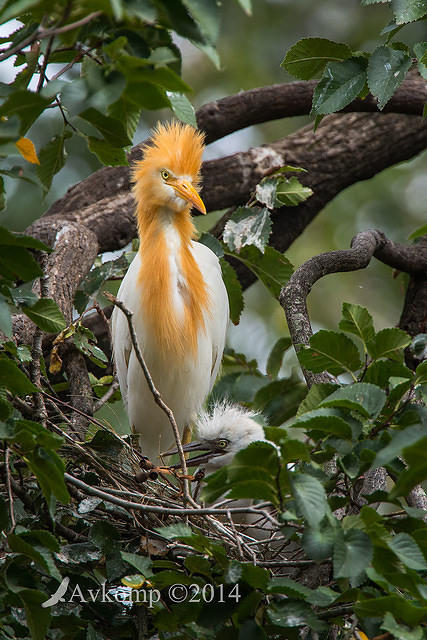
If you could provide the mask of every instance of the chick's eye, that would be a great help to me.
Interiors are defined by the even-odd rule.
[[[161,176],[164,180],[168,180],[170,176],[169,172],[166,170],[162,170],[161,172]]]
[[[218,440],[217,445],[221,448],[226,448],[228,444],[228,440],[224,439],[220,439],[222,440]]]

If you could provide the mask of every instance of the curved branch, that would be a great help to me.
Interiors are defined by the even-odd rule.
[[[318,81],[309,81],[278,84],[244,91],[204,105],[197,111],[197,122],[200,129],[205,131],[207,144],[212,142],[233,132],[252,125],[281,118],[307,115],[311,112],[313,92]],[[424,105],[427,99],[427,86],[418,73],[410,73],[402,84],[396,91],[384,109],[383,113],[398,113],[422,116]],[[378,112],[377,102],[371,94],[364,99],[356,99],[341,111],[345,112]]]
[[[293,164],[308,169],[300,180],[313,189],[314,195],[298,207],[280,209],[274,213],[272,243],[278,250],[285,251],[324,206],[341,191],[357,181],[367,179],[390,166],[414,156],[427,146],[427,123],[420,117],[376,114],[341,114],[325,118],[315,133],[311,125],[273,144],[265,145],[203,164],[203,197],[209,211],[246,203],[259,180],[283,164]],[[65,196],[54,204],[46,215],[50,218],[66,218],[88,226],[97,236],[101,252],[124,247],[136,234],[133,197],[130,191],[129,167],[103,168],[69,190]],[[247,274],[242,279],[245,287],[253,281]],[[221,234],[221,224],[215,232]]]
[[[302,345],[308,345],[312,334],[312,329],[308,313],[306,301],[314,283],[323,277],[332,273],[352,271],[366,268],[373,256],[391,267],[413,274],[420,274],[425,272],[427,263],[427,244],[401,245],[388,240],[382,232],[377,230],[368,230],[357,234],[352,240],[351,249],[327,252],[314,257],[307,261],[296,270],[285,287],[281,291],[280,302],[285,312],[291,337],[295,350],[299,351]],[[326,378],[325,374],[316,374],[302,368],[303,373],[309,387],[313,384],[319,382],[324,382]]]

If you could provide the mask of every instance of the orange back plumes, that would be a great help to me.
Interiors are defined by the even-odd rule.
[[[133,174],[135,184],[134,193],[137,203],[138,230],[140,237],[141,270],[139,276],[139,282],[144,319],[157,343],[157,354],[169,358],[174,355],[180,359],[186,354],[196,354],[199,333],[204,330],[204,313],[209,311],[209,296],[205,282],[191,251],[191,240],[194,235],[194,227],[190,213],[190,205],[180,211],[175,211],[168,223],[176,233],[179,240],[176,257],[179,263],[182,280],[179,285],[179,292],[184,304],[183,313],[178,313],[174,303],[174,290],[176,283],[172,281],[170,259],[171,248],[167,243],[165,221],[160,212],[164,205],[156,176],[164,167],[178,176],[188,176],[197,186],[203,150],[203,136],[189,125],[171,123],[166,125],[159,124],[151,141],[151,146],[144,147],[144,158],[136,164]]]

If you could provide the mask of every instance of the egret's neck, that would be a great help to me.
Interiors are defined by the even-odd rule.
[[[167,356],[173,353],[181,356],[189,352],[196,353],[199,332],[204,329],[204,312],[209,308],[209,299],[206,286],[200,270],[191,250],[191,241],[195,231],[188,206],[181,211],[173,211],[165,207],[159,207],[155,210],[138,211],[138,228],[140,239],[141,270],[139,276],[139,282],[141,289],[144,318],[151,328],[160,350]]]

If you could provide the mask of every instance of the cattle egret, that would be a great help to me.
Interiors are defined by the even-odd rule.
[[[207,475],[230,463],[236,454],[253,442],[266,440],[262,426],[254,420],[256,414],[237,405],[224,402],[215,404],[211,411],[202,411],[195,422],[197,435],[197,440],[183,446],[184,451],[189,453],[197,451],[205,452],[187,460],[187,467],[201,466]],[[162,455],[170,455],[177,453],[176,449]]]
[[[208,247],[193,240],[195,230],[190,213],[192,205],[204,214],[206,209],[198,193],[204,136],[189,125],[171,123],[158,126],[149,145],[145,146],[143,159],[137,162],[133,172],[134,190],[140,248],[121,285],[117,297],[133,314],[133,324],[140,348],[154,382],[166,404],[172,409],[181,434],[199,411],[216,378],[222,357],[229,314],[228,299],[217,257]],[[113,351],[120,386],[133,432],[140,434],[140,444],[143,454],[155,462],[161,450],[169,448],[174,442],[172,429],[167,417],[154,401],[133,349],[125,315],[115,307],[112,318]]]

